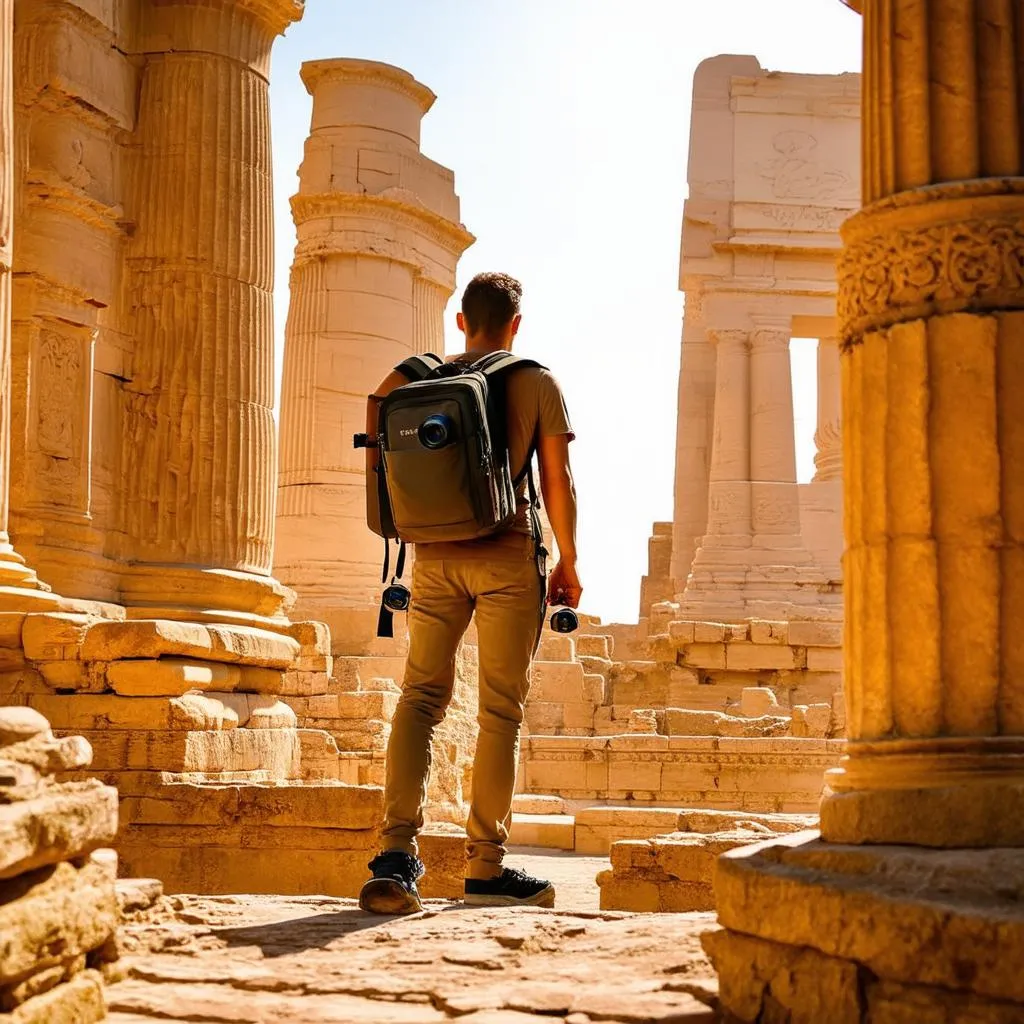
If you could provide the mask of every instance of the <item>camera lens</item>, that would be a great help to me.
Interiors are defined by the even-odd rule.
[[[550,625],[552,630],[559,633],[570,633],[575,631],[579,625],[579,621],[575,612],[569,608],[563,608],[553,613],[550,620]]]
[[[383,594],[383,603],[390,610],[396,612],[402,612],[407,610],[410,604],[411,598],[411,594],[408,588],[400,584],[392,584],[386,588]]]
[[[448,443],[452,434],[453,423],[448,416],[438,414],[429,417],[419,426],[418,435],[421,444],[428,449],[439,449]]]

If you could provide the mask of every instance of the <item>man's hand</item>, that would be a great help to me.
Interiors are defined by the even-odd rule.
[[[550,574],[548,586],[548,602],[553,605],[564,605],[574,609],[578,608],[583,590],[577,572],[575,563],[560,559]]]

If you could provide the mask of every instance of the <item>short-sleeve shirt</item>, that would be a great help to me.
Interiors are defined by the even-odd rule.
[[[531,445],[535,438],[566,435],[571,441],[574,437],[563,393],[555,377],[545,368],[525,367],[510,372],[506,380],[507,428],[510,468],[514,479],[522,473]],[[517,512],[512,525],[502,533],[470,541],[416,544],[416,558],[486,557],[491,558],[533,556],[529,511],[528,483],[525,475],[516,490]],[[469,358],[478,357],[484,353],[470,353]]]

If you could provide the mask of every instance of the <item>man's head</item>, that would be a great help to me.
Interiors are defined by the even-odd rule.
[[[520,307],[522,288],[517,280],[504,273],[489,272],[476,275],[466,287],[462,300],[462,309],[457,315],[458,328],[465,334],[467,350],[510,350],[521,321]]]

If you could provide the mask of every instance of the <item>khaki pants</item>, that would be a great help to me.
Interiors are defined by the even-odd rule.
[[[543,581],[534,558],[499,559],[464,558],[418,559],[414,567],[409,625],[410,645],[402,695],[394,716],[387,752],[383,849],[417,853],[416,836],[422,827],[434,727],[442,720],[452,696],[457,648],[475,610],[479,647],[479,732],[474,760],[471,810],[467,825],[467,878],[487,879],[500,874],[511,817],[511,808],[518,763],[519,737],[529,685],[529,668],[539,640],[545,607]]]

